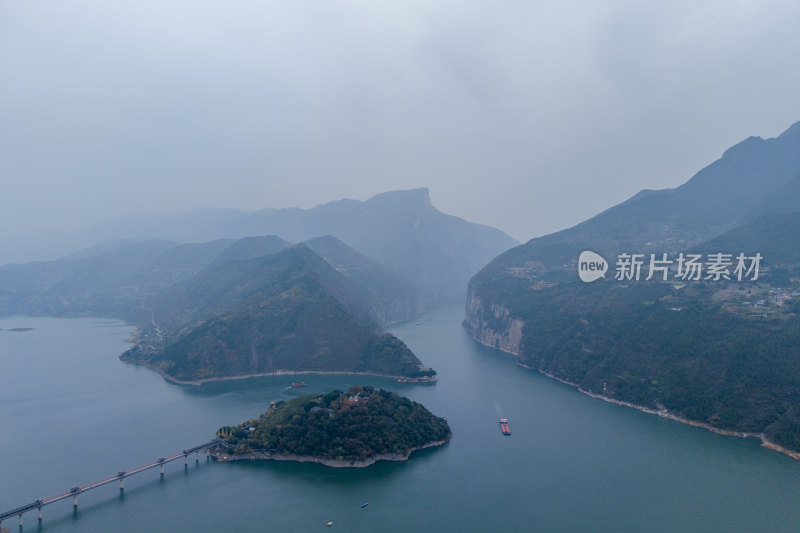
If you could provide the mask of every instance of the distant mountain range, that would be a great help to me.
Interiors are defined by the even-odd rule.
[[[427,308],[464,301],[467,280],[493,257],[517,243],[502,232],[441,213],[430,205],[427,188],[381,194],[365,202],[343,200],[308,209],[267,209],[253,213],[224,210],[206,210],[162,217],[127,217],[102,225],[89,233],[126,238],[95,245],[59,260],[0,266],[0,314],[19,313],[65,316],[101,315],[126,317],[126,307],[181,281],[190,279],[203,269],[230,261],[254,258],[282,250],[294,242],[305,242],[347,276],[356,277],[368,287],[383,324],[412,317]],[[186,239],[205,236],[215,240],[175,244]],[[375,286],[383,283],[385,291]]]
[[[568,230],[537,238],[498,256],[469,282],[466,325],[477,341],[517,354],[519,362],[609,399],[634,404],[716,430],[753,434],[791,450],[800,450],[800,316],[800,121],[774,139],[749,138],[726,151],[723,156],[676,189],[643,192]],[[676,265],[671,266],[672,279],[646,282],[647,265],[640,281],[615,279],[615,263],[621,253],[676,257],[681,253],[700,253],[707,268],[710,253],[763,255],[759,277],[756,281],[675,281]],[[578,255],[585,250],[597,252],[609,262],[607,276],[591,284],[578,281]]]
[[[365,372],[417,378],[432,375],[400,340],[382,332],[382,326],[413,317],[433,306],[463,301],[466,280],[489,259],[516,242],[499,231],[443,214],[431,206],[426,189],[381,194],[365,202],[344,200],[309,209],[264,210],[251,214],[224,210],[195,212],[182,215],[120,219],[96,230],[125,239],[91,246],[60,260],[0,266],[0,313],[60,316],[108,316],[121,318],[139,327],[136,345],[123,356],[124,360],[147,365],[173,380],[187,382],[287,371],[338,371]],[[214,240],[179,244],[163,238],[180,241],[205,236]],[[330,233],[340,234],[359,247],[358,251]],[[304,242],[296,246],[282,237]],[[239,236],[253,231],[263,236]],[[280,232],[282,236],[262,234],[271,231]]]
[[[144,242],[123,241],[81,252],[70,258],[47,262],[35,262],[18,265],[8,265],[0,267],[0,315],[21,314],[55,316],[107,316],[124,318],[129,308],[143,296],[184,278],[203,266],[191,266],[192,261],[197,262],[197,258],[186,259],[178,252],[170,252],[177,245],[164,241],[152,240]],[[151,264],[161,261],[161,268],[150,268]],[[152,271],[153,277],[144,277],[143,271]],[[164,268],[164,264],[171,264],[170,268]],[[162,254],[168,256],[160,260]]]
[[[275,235],[292,242],[301,242],[325,235],[332,235],[366,256],[414,283],[420,295],[429,306],[460,304],[464,301],[466,284],[474,274],[494,257],[519,243],[502,232],[490,227],[468,222],[460,218],[442,213],[431,205],[428,188],[383,193],[364,201],[345,199],[332,202],[309,209],[264,209],[254,212],[225,209],[208,209],[161,216],[130,216],[107,221],[85,230],[79,237],[83,242],[106,242],[124,238],[139,240],[161,239],[180,243],[209,241],[260,235]]]
[[[144,364],[177,381],[196,382],[209,379],[288,371],[348,371],[412,377],[430,374],[404,344],[381,330],[385,324],[414,317],[427,308],[415,285],[330,236],[319,237],[296,246],[273,235],[178,245],[157,239],[143,242],[122,241],[86,249],[63,260],[0,267],[0,313],[60,316],[109,316],[121,318],[139,327],[136,346],[124,355],[126,361]]]

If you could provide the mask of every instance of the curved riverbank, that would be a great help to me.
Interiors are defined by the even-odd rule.
[[[743,438],[759,438],[762,446],[777,452],[782,453],[796,460],[800,461],[800,453],[786,448],[768,440],[763,433],[743,432],[718,428],[706,423],[696,421],[682,417],[670,412],[666,409],[653,409],[627,402],[618,400],[587,391],[577,386],[576,387],[579,391],[589,396],[611,403],[633,408],[646,413],[655,415],[684,424],[699,428],[722,435]]]
[[[534,367],[525,364],[520,361],[517,353],[492,346],[482,342],[473,336],[473,340],[478,343],[514,356],[517,360],[517,365],[528,370],[534,370],[550,378],[575,388],[580,392],[588,396],[611,403],[635,409],[642,412],[655,415],[687,425],[703,429],[720,435],[743,438],[759,438],[762,447],[778,452],[800,461],[800,452],[788,449],[767,439],[763,433],[743,432],[718,428],[706,423],[696,421],[679,416],[665,409],[654,409],[628,402],[615,399],[582,389],[579,384],[564,379]]]
[[[629,402],[619,400],[588,391],[583,389],[577,384],[565,380],[548,373],[518,362],[518,366],[531,370],[535,370],[551,378],[576,388],[580,392],[594,398],[618,405],[632,408],[642,412],[655,415],[687,425],[703,429],[718,434],[726,436],[742,438],[758,438],[761,442],[761,446],[786,455],[796,460],[800,461],[800,453],[786,448],[768,440],[763,433],[743,432],[714,427],[709,424],[685,418],[675,414],[666,409],[654,409]]]
[[[355,461],[337,460],[319,457],[295,455],[273,454],[267,451],[254,451],[243,454],[231,454],[215,448],[208,450],[208,455],[220,462],[227,462],[249,460],[272,460],[281,461],[312,462],[335,468],[363,468],[371,465],[379,461],[407,461],[413,452],[424,449],[446,445],[452,437],[446,439],[411,448],[407,454],[376,454],[362,461]]]

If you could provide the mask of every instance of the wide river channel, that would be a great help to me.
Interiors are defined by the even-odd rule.
[[[454,439],[444,447],[415,453],[408,462],[380,463],[364,469],[336,469],[319,465],[272,461],[220,463],[192,457],[187,468],[181,459],[167,465],[163,478],[157,468],[126,479],[124,493],[114,483],[80,495],[76,512],[70,498],[45,507],[41,524],[35,511],[24,515],[23,531],[68,532],[238,532],[373,531],[383,532],[600,531],[797,531],[800,527],[800,465],[789,457],[761,448],[756,440],[726,437],[588,397],[574,389],[516,365],[512,356],[476,344],[462,328],[463,308],[444,308],[389,329],[440,375],[436,385],[401,385],[389,379],[340,375],[275,376],[214,383],[196,387],[170,384],[152,371],[117,360],[135,330],[115,320],[8,317],[0,321],[0,512],[173,454],[211,439],[221,425],[240,423],[265,411],[271,401],[366,383],[387,388],[414,399],[450,422]],[[513,435],[505,437],[499,431],[498,418],[509,417]],[[18,532],[18,517],[5,520],[2,526]],[[302,379],[306,388],[290,389],[290,383]]]

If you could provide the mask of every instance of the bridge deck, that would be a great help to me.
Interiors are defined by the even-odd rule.
[[[64,492],[45,498],[43,498],[8,511],[0,512],[0,523],[6,519],[15,516],[20,516],[24,513],[67,498],[76,496],[79,494],[113,482],[120,481],[125,478],[179,459],[188,455],[213,446],[222,444],[222,439],[215,439],[208,442],[182,451],[168,457],[160,458],[148,464],[122,471],[112,476],[81,486],[76,486]]]

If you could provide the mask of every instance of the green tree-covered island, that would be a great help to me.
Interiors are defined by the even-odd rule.
[[[259,417],[235,426],[223,426],[216,435],[224,440],[223,444],[209,451],[219,461],[266,459],[315,462],[334,467],[366,467],[380,460],[405,461],[413,451],[446,444],[453,435],[446,420],[433,414],[420,404],[391,392],[369,386],[353,386],[346,392],[335,390],[325,394],[300,397],[287,402],[279,402]]]

